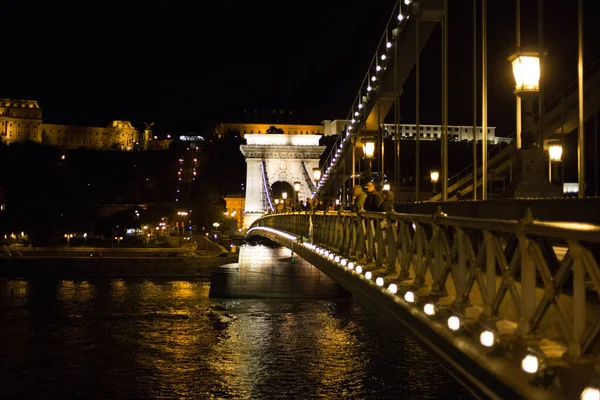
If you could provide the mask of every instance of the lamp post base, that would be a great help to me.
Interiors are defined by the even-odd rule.
[[[535,148],[531,149],[522,149],[517,152],[515,159],[513,180],[504,192],[502,197],[509,198],[549,198],[562,197],[563,194],[560,186],[554,184],[549,182],[544,172],[544,166],[540,158],[540,150]]]

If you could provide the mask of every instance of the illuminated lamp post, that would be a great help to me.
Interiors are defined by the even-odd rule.
[[[367,162],[365,170],[365,176],[367,181],[371,181],[372,177],[371,167],[372,160],[374,159],[375,147],[375,142],[373,138],[363,138],[362,140],[363,152],[363,156]]]
[[[286,210],[287,194],[288,196],[287,192],[282,192],[282,211],[285,212]]]
[[[178,229],[179,239],[180,237],[179,243],[179,247],[182,247],[182,237],[185,230],[185,222],[187,215],[188,217],[188,212],[186,211],[179,211],[178,210],[177,215],[181,217],[181,230]]]
[[[544,168],[540,155],[540,136],[544,133],[536,133],[534,117],[533,101],[538,96],[540,77],[540,62],[539,53],[534,51],[518,51],[508,58],[512,65],[515,82],[515,88],[514,93],[521,98],[523,111],[521,148],[517,150],[514,177],[506,192],[507,197],[540,197],[542,193],[546,196],[553,196],[557,194],[557,188],[544,179]]]
[[[437,170],[431,170],[430,173],[430,179],[432,183],[432,195],[434,195],[437,193],[436,186],[436,185],[439,180],[439,171]]]
[[[320,180],[322,174],[320,169],[318,168],[313,168],[313,179],[317,185]]]
[[[549,155],[549,182],[553,183],[552,182],[552,172],[553,162],[560,162],[562,159],[562,154],[563,150],[562,145],[558,142],[550,142],[548,143],[549,149],[548,147]]]
[[[294,182],[295,204],[295,209],[296,207],[299,211],[300,210],[299,203],[300,203],[299,198],[299,192],[301,188],[301,182],[297,181],[295,182]]]
[[[87,235],[88,237],[87,233],[85,233],[83,234],[84,242],[84,247],[88,246],[87,245]]]

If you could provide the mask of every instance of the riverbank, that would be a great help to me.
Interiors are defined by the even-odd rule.
[[[13,250],[11,256],[3,256],[0,260],[0,278],[8,279],[49,278],[84,278],[99,277],[122,278],[128,277],[151,278],[186,277],[203,278],[210,278],[211,274],[221,266],[226,264],[237,263],[239,254],[233,253],[201,252],[188,252],[182,249],[103,249],[87,248],[85,249],[27,249]]]

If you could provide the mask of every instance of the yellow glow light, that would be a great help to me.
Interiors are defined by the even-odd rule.
[[[535,53],[517,53],[508,59],[512,64],[515,81],[515,92],[528,91],[539,91],[540,65],[539,56]]]
[[[372,140],[364,140],[363,143],[363,153],[365,158],[370,159],[374,157],[375,147],[375,142]]]
[[[321,170],[318,168],[313,168],[313,178],[315,181],[319,181],[321,178]]]
[[[561,161],[562,155],[563,150],[561,145],[560,144],[552,143],[553,144],[549,144],[549,156],[551,161]]]

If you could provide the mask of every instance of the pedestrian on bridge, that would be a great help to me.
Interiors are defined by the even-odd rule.
[[[394,203],[395,201],[393,193],[390,188],[390,190],[382,190],[381,195],[383,202],[382,207],[384,212],[393,212],[394,210]]]
[[[364,207],[367,196],[367,194],[363,191],[362,186],[358,185],[353,186],[353,198],[354,196],[352,211],[355,212],[364,211]]]
[[[372,180],[366,184],[367,193],[367,197],[363,208],[367,211],[375,211],[379,212],[384,211],[383,206],[383,200],[380,193],[377,190],[374,182]]]

